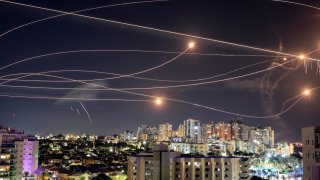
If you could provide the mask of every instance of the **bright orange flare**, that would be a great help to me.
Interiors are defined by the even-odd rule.
[[[299,58],[301,60],[303,60],[307,57],[304,55],[300,55]]]
[[[195,45],[195,43],[194,42],[190,42],[188,45],[189,48],[193,48]]]
[[[310,95],[311,91],[307,89],[303,91],[303,95],[308,96]]]
[[[163,100],[160,98],[156,98],[154,102],[155,104],[159,106],[163,104]]]

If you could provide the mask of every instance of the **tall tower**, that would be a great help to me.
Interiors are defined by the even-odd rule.
[[[185,138],[187,142],[196,143],[200,143],[201,141],[201,124],[199,120],[192,119],[188,119],[184,121],[184,131]]]

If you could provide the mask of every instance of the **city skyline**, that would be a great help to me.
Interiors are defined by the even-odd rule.
[[[20,0],[14,2],[0,1],[1,24],[0,31],[0,76],[0,107],[0,123],[6,126],[24,130],[30,134],[43,133],[65,134],[70,133],[81,133],[102,135],[115,134],[137,127],[141,124],[155,125],[169,123],[176,129],[184,121],[191,118],[199,120],[204,124],[223,121],[228,122],[241,117],[243,122],[251,126],[271,126],[275,131],[276,141],[301,141],[300,128],[318,124],[319,115],[317,106],[320,98],[317,89],[319,85],[318,69],[319,45],[319,11],[315,7],[320,6],[319,2],[313,1],[304,2],[313,6],[309,7],[296,4],[267,0],[257,1],[251,0],[239,2],[227,1],[151,1],[144,2],[114,1],[103,2],[97,1],[45,1],[41,2]],[[81,16],[69,14],[29,25],[3,35],[12,28],[41,19],[61,15],[61,12],[73,12],[95,7],[101,8],[80,12]],[[18,79],[17,73],[37,73],[47,71],[61,71],[44,74],[36,74]],[[143,26],[143,28],[121,24],[117,21]],[[76,80],[71,82],[48,82],[51,81],[67,81],[71,79]],[[194,36],[179,35],[171,32],[177,32]],[[103,86],[112,90],[101,90]],[[89,18],[80,16],[96,17]]]

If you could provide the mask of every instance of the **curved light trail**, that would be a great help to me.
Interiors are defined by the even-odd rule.
[[[274,115],[266,116],[258,116],[248,115],[237,113],[232,112],[215,108],[199,104],[186,101],[163,97],[161,99],[184,104],[190,105],[207,109],[218,112],[242,117],[258,119],[265,119],[274,118],[279,116],[290,110],[292,108],[300,101],[303,96],[297,100],[297,101],[285,110],[282,112],[278,113]],[[24,78],[29,76],[33,76],[38,75],[50,77],[72,81],[78,82],[82,84],[90,85],[96,87],[104,88],[123,93],[128,94],[140,96],[155,99],[159,98],[158,97],[151,95],[122,90],[103,86],[104,85],[99,85],[97,84],[84,82],[68,78],[64,78],[64,77],[50,75],[35,73],[36,74],[31,74],[15,78],[15,79],[19,79]],[[0,85],[2,85],[9,82],[14,81],[14,78],[13,80],[9,80],[5,82],[0,83]]]
[[[251,67],[269,62],[271,62],[274,60],[267,60],[265,61],[264,61],[252,64],[235,69],[224,73],[204,78],[195,79],[183,80],[170,80],[162,79],[148,78],[136,76],[129,76],[128,74],[128,77],[136,79],[146,80],[150,81],[167,82],[175,83],[190,82],[194,82],[207,80],[212,79],[230,74]],[[104,72],[99,71],[81,70],[54,70],[50,71],[39,72],[37,73],[46,74],[54,73],[67,72],[77,72],[88,73],[103,74],[107,75],[124,76],[123,74]],[[39,80],[35,79],[29,80],[24,80],[20,79],[15,81],[30,82],[44,82],[49,83],[47,82],[59,83],[66,82],[70,83],[70,81],[56,80]],[[9,77],[16,76],[20,75],[31,74],[29,73],[16,73],[12,74],[6,75],[0,77],[0,80],[11,80],[7,78]],[[78,80],[86,82],[98,81],[103,80],[107,80],[110,78],[99,78],[95,79],[88,79],[82,80],[78,79]]]
[[[81,10],[71,12],[73,13],[77,13],[90,11],[95,10],[112,7],[121,6],[137,4],[151,3],[158,2],[162,2],[171,1],[169,0],[152,0],[148,1],[137,1],[125,3],[114,4],[102,6],[95,7]],[[38,23],[64,16],[69,15],[69,14],[64,13],[62,14],[56,15],[34,21],[24,24],[20,25],[9,30],[1,34],[0,33],[0,38],[5,36],[19,29],[21,29],[28,26]]]
[[[60,97],[42,96],[32,96],[18,95],[14,95],[0,94],[0,97],[16,98],[31,99],[35,99],[52,100],[71,100],[80,101],[78,100],[85,101],[113,101],[130,102],[152,102],[154,101],[147,100],[129,99],[120,99],[114,98],[116,99],[108,98],[74,98]]]
[[[297,5],[306,7],[311,8],[316,10],[320,10],[320,8],[318,7],[307,4],[305,4],[297,2],[282,0],[273,0],[271,1],[284,3]]]
[[[21,3],[4,0],[0,0],[0,2],[2,2],[21,6],[26,7],[38,9],[47,11],[65,14],[71,15],[84,18],[100,21],[110,23],[122,25],[136,28],[154,31],[165,33],[182,36],[188,37],[196,39],[204,40],[228,45],[238,47],[255,50],[270,53],[281,55],[289,56],[298,58],[300,56],[287,53],[270,50],[256,47],[252,46],[244,45],[220,40],[209,38],[193,35],[178,32],[172,31],[156,28],[145,26],[134,24],[123,22],[107,19],[90,16],[74,13],[58,10],[43,7],[37,6]]]
[[[180,57],[190,49],[192,49],[189,47],[176,56],[165,62],[156,66],[150,68],[137,72],[129,74],[122,74],[118,76],[109,78],[105,78],[108,79],[117,79],[125,77],[128,77],[144,73],[149,72],[156,69],[166,65],[176,60]],[[10,64],[4,66],[0,68],[0,71],[10,67],[18,64],[24,62],[39,58],[44,57],[46,57],[54,55],[65,54],[75,52],[83,52],[83,51],[87,52],[91,50],[77,50],[75,51],[67,51],[51,53],[35,56],[20,60]],[[0,79],[1,81],[1,78],[4,76],[1,76]]]

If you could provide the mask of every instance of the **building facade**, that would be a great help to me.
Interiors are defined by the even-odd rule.
[[[23,132],[8,128],[0,127],[0,179],[4,180],[15,179],[24,179],[28,178],[29,179],[36,178],[35,170],[38,168],[38,152],[39,146],[38,141],[35,140],[34,137],[30,137],[26,136]]]
[[[261,127],[257,127],[259,128],[253,128],[249,130],[249,137],[248,148],[248,152],[253,153],[260,153],[266,150],[267,149],[274,148],[274,130],[271,129],[271,127],[267,127],[263,128]]]
[[[202,138],[201,131],[201,124],[199,120],[192,119],[188,119],[184,121],[184,134],[186,142],[193,143],[200,143],[201,141],[201,136]]]
[[[303,145],[302,149],[303,157],[303,179],[306,180],[316,180],[320,179],[320,127],[304,127],[306,128],[302,128],[302,141]]]
[[[168,123],[164,123],[166,124],[159,124],[159,128],[158,139],[159,142],[164,141],[168,141],[169,139],[172,135],[172,125]]]
[[[163,147],[151,153],[140,154],[136,156],[130,156],[128,159],[128,180],[173,180],[177,179],[186,180],[231,180],[250,179],[249,174],[249,159],[245,158],[219,157],[181,156],[181,154],[176,152],[168,151],[167,147]]]

